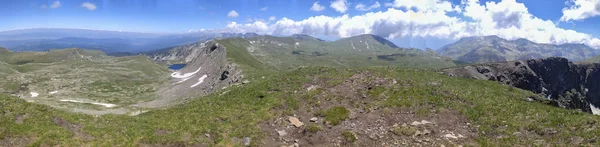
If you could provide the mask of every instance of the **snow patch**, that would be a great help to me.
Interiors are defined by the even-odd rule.
[[[600,115],[600,109],[595,106],[592,104],[590,104],[590,109],[591,107],[592,114],[599,115]]]
[[[201,82],[202,84],[204,80],[207,76],[208,75],[203,75],[203,76],[199,78],[199,82],[191,86],[191,88],[195,87],[201,84]]]
[[[31,97],[34,98],[39,96],[39,93],[34,92],[30,92]]]
[[[50,94],[50,95],[58,93],[58,91],[53,91],[48,93]]]
[[[356,49],[353,43],[351,43],[352,48],[355,50],[356,50]]]
[[[364,42],[368,50],[369,49],[370,49],[369,45],[367,41]]]
[[[192,77],[194,75],[200,71],[201,67],[199,67],[196,71],[189,73],[182,74],[178,71],[172,73],[171,76],[171,77],[180,79],[184,79],[185,80]]]
[[[300,45],[299,42],[295,42],[295,45],[298,46]]]
[[[85,103],[97,105],[101,105],[105,107],[109,108],[117,106],[118,105],[106,103],[89,102],[85,102],[76,100],[74,100],[63,99],[58,101],[62,102],[66,102],[81,103]]]

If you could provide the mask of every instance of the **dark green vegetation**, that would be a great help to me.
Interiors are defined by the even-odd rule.
[[[328,110],[317,112],[316,116],[325,117],[325,121],[329,121],[332,125],[337,125],[342,121],[343,121],[348,118],[349,112],[346,108],[338,106],[336,107],[334,107]]]
[[[477,63],[498,62],[518,60],[535,59],[551,57],[563,57],[573,61],[580,61],[600,55],[599,51],[591,48],[583,44],[563,44],[559,45],[547,44],[538,44],[525,39],[508,40],[495,36],[486,36],[484,37],[472,37],[464,38],[452,44],[445,46],[438,50],[439,55],[450,57],[456,60],[469,63]]]
[[[260,141],[255,141],[269,137],[260,129],[259,124],[278,117],[285,117],[286,101],[294,100],[298,102],[299,109],[291,113],[299,113],[309,107],[313,107],[308,103],[311,98],[324,104],[313,108],[340,113],[343,109],[336,107],[329,107],[324,105],[346,105],[356,101],[361,101],[361,105],[347,110],[356,112],[360,109],[364,109],[366,114],[377,112],[371,108],[388,109],[393,112],[404,109],[415,113],[419,118],[435,115],[439,113],[456,111],[459,116],[451,117],[465,117],[477,133],[472,138],[475,143],[485,146],[496,146],[530,145],[534,141],[539,144],[564,145],[571,143],[571,138],[577,136],[584,139],[581,143],[594,145],[600,130],[595,127],[600,121],[599,117],[577,111],[561,109],[540,103],[525,101],[529,97],[536,97],[534,93],[509,87],[490,81],[481,81],[449,77],[432,72],[417,70],[385,68],[378,68],[355,70],[328,68],[304,68],[290,72],[259,78],[245,85],[228,88],[226,93],[218,92],[173,108],[148,112],[134,117],[122,115],[104,115],[97,117],[87,115],[71,113],[37,104],[29,103],[17,98],[3,95],[0,99],[0,125],[0,138],[4,138],[3,143],[11,139],[22,140],[24,144],[37,145],[55,145],[78,146],[84,144],[104,146],[133,146],[146,144],[163,145],[241,145],[240,138],[252,137],[252,145],[259,146]],[[359,100],[328,90],[334,90],[345,84],[328,85],[326,81],[352,79],[367,82],[382,79],[398,81],[392,84],[382,84],[379,96],[368,96]],[[351,132],[360,131],[338,125],[331,129],[342,129],[336,136],[341,136],[348,141],[360,144],[369,137]],[[318,82],[322,90],[313,97],[303,97],[309,92],[301,85]],[[324,128],[317,133],[328,132],[330,128]],[[328,96],[341,97],[327,100]],[[352,78],[360,75],[368,75],[361,78]],[[368,89],[359,90],[368,94]]]

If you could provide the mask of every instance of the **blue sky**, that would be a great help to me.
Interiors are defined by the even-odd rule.
[[[399,13],[391,13],[389,9],[421,12],[425,8],[417,6],[410,7],[411,3],[419,0],[391,0],[349,0],[345,1],[346,11],[341,12],[333,7],[332,2],[345,0],[3,0],[0,4],[0,17],[3,21],[0,25],[0,31],[28,28],[80,28],[142,32],[181,33],[191,30],[210,29],[232,30],[242,32],[255,32],[267,34],[284,35],[286,30],[271,29],[275,27],[292,30],[297,29],[296,33],[305,33],[316,36],[346,37],[354,34],[371,33],[390,38],[396,42],[415,40],[454,40],[459,37],[487,35],[498,35],[507,39],[524,38],[543,43],[583,43],[600,46],[600,40],[593,40],[600,37],[600,17],[595,15],[588,16],[584,19],[574,19],[566,21],[559,21],[563,15],[563,9],[570,6],[566,4],[564,0],[515,0],[481,0],[477,4],[485,7],[487,3],[502,4],[513,6],[523,4],[527,9],[506,9],[506,13],[493,12],[492,7],[488,8],[491,15],[506,16],[505,21],[495,19],[490,23],[506,22],[510,25],[515,17],[509,17],[510,12],[519,12],[519,14],[529,14],[536,18],[554,23],[550,26],[545,28],[538,28],[538,30],[555,30],[547,34],[555,37],[550,38],[544,37],[544,32],[537,32],[529,27],[529,34],[511,35],[502,32],[511,32],[502,27],[492,31],[477,31],[470,33],[459,33],[455,31],[445,32],[445,30],[463,26],[450,19],[433,23],[449,25],[446,29],[429,25],[418,26],[428,21],[413,21],[414,18],[404,18],[395,22],[412,22],[401,26],[384,26],[388,27],[401,27],[398,32],[392,33],[380,32],[388,30],[376,30],[372,28],[356,31],[356,26],[349,26],[352,30],[335,31],[331,33],[331,28],[324,28],[325,31],[313,28],[310,30],[317,30],[321,32],[312,32],[305,28],[316,25],[303,22],[301,27],[296,24],[295,28],[285,28],[290,26],[274,25],[284,17],[299,23],[311,17],[322,15],[333,19],[323,19],[339,23],[351,23],[350,20],[334,18],[344,15],[352,16],[362,16],[368,13],[386,12],[390,15]],[[478,23],[482,25],[471,24],[473,28],[486,29],[492,26],[483,26],[485,19],[474,21],[475,17],[461,14],[466,10],[459,0],[447,1],[454,7],[459,7],[463,10],[459,11],[448,10],[444,16],[458,18],[460,23]],[[359,3],[369,7],[377,2],[379,6],[366,11],[361,11],[355,8]],[[578,34],[572,34],[577,37],[554,39],[569,31],[565,30],[573,30]],[[436,5],[442,5],[446,0],[421,0],[430,2]],[[310,10],[316,2],[324,9],[320,11]],[[227,17],[231,11],[236,11],[238,17]],[[379,19],[369,25],[386,20]],[[332,28],[337,29],[349,28],[341,26]],[[422,12],[423,16],[434,13]],[[233,25],[227,26],[235,21],[238,26]],[[519,28],[511,31],[523,32]],[[426,29],[424,30],[405,30],[412,29]],[[270,16],[277,19],[269,20]],[[573,2],[582,0],[568,0]],[[407,2],[402,5],[400,1]],[[430,19],[438,19],[437,16]],[[249,26],[253,23],[257,26]],[[539,25],[522,23],[528,25]]]

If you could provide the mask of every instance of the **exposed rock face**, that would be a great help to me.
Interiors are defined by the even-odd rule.
[[[148,56],[156,61],[164,61],[168,60],[173,61],[179,61],[188,65],[182,69],[175,71],[171,74],[172,81],[162,89],[158,91],[162,98],[158,100],[149,102],[140,106],[157,107],[162,107],[166,104],[175,104],[172,102],[185,101],[191,98],[199,97],[210,93],[214,91],[238,82],[242,78],[241,69],[236,65],[227,61],[227,53],[225,48],[217,42],[212,41],[208,41],[203,43],[197,43],[185,46],[176,47],[168,52],[159,53],[152,55],[146,55]]]
[[[461,68],[447,69],[442,71],[449,75],[486,80],[498,81],[515,87],[531,91],[542,95],[555,101],[557,106],[573,109],[580,109],[586,112],[591,112],[590,104],[600,107],[600,64],[575,64],[564,58],[556,57],[541,59],[534,59],[522,61],[513,61],[501,63],[494,63],[466,66]]]
[[[171,48],[160,50],[146,54],[149,58],[153,60],[158,62],[177,63],[187,63],[192,62],[192,60],[201,54],[202,50],[199,49],[202,48],[206,47],[206,43],[209,43],[210,41],[208,42],[200,42],[187,45],[179,46],[172,48]]]

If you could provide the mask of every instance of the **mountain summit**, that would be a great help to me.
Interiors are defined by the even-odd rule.
[[[447,56],[460,61],[471,63],[498,62],[517,60],[535,59],[549,57],[563,57],[573,61],[578,61],[587,59],[599,55],[600,51],[591,48],[591,47],[581,44],[563,44],[559,45],[535,43],[526,39],[507,40],[496,36],[481,36],[479,37],[471,37],[463,38],[456,42],[443,47],[438,50],[439,55]]]

